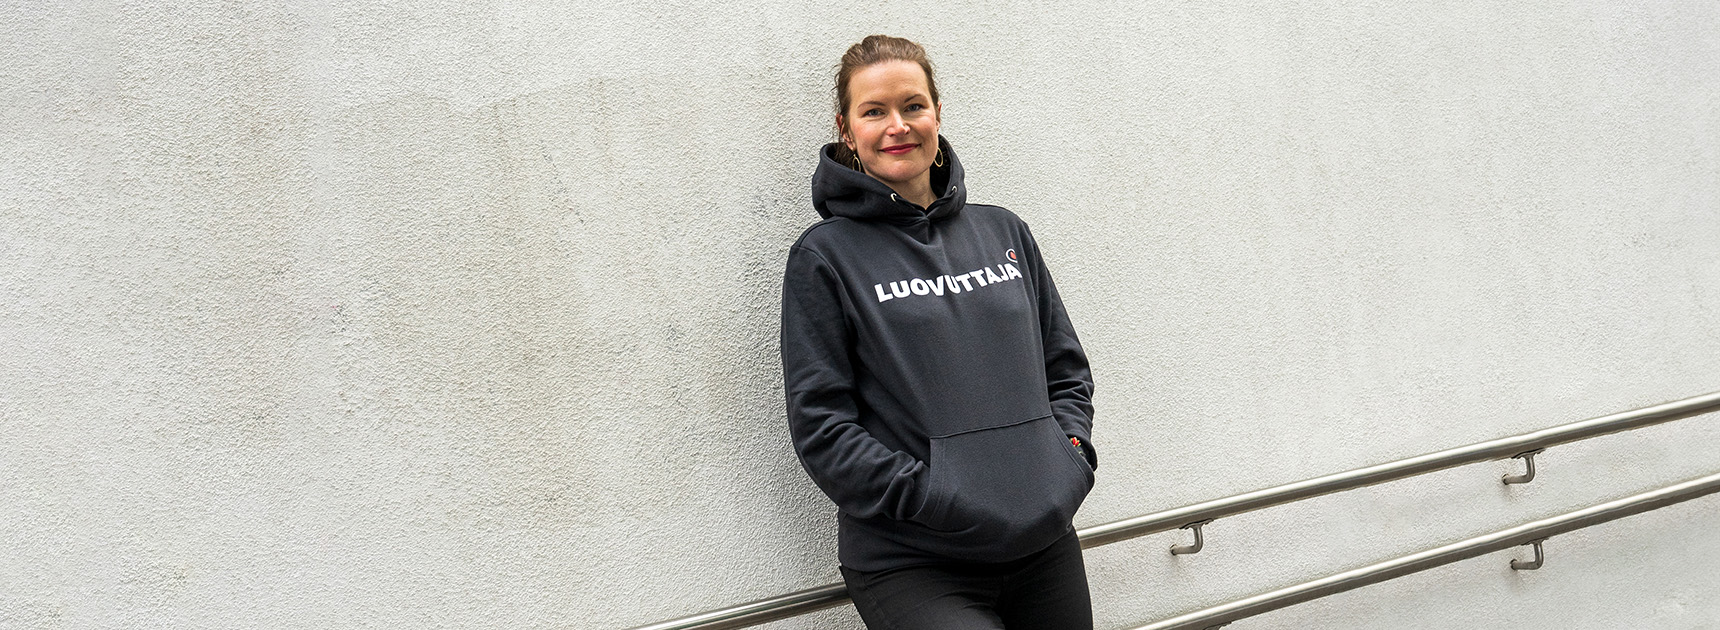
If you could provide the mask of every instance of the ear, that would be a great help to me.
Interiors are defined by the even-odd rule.
[[[852,141],[848,136],[845,124],[845,117],[838,113],[835,117],[836,126],[841,140],[849,149],[853,150]]]
[[[942,102],[935,103],[935,117],[941,125],[941,120]]]

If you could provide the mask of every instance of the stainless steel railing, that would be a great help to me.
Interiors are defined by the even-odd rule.
[[[1534,454],[1554,446],[1671,421],[1720,410],[1720,391],[1677,401],[1586,420],[1525,434],[1478,443],[1387,463],[1324,476],[1093,527],[1082,531],[1083,548],[1087,548],[1323,495],[1377,484],[1469,464],[1525,456],[1530,463]]]
[[[1720,410],[1719,392],[1576,422],[1539,431],[1479,443],[1250,492],[1083,529],[1078,533],[1084,549],[1184,527],[1195,530],[1197,545],[1176,547],[1175,554],[1199,551],[1200,526],[1217,519],[1318,496],[1387,482],[1473,463],[1512,458],[1524,458],[1529,474],[1508,476],[1505,483],[1521,483],[1533,478],[1533,454],[1554,446],[1676,420]],[[843,584],[836,583],[641,627],[632,630],[728,630],[747,627],[841,605],[849,601]]]
[[[1720,492],[1720,474],[1714,474],[1675,485],[1462,541],[1191,613],[1132,629],[1137,630],[1207,630],[1226,625],[1237,620],[1493,552],[1523,545],[1533,545],[1535,556],[1533,561],[1512,560],[1513,569],[1530,570],[1539,568],[1543,559],[1541,544],[1549,537]]]

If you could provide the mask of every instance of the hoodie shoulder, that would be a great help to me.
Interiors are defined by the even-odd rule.
[[[790,249],[807,249],[817,252],[823,249],[831,240],[841,240],[842,225],[855,223],[852,219],[841,217],[830,217],[808,226],[794,242]]]
[[[963,212],[972,213],[971,218],[989,222],[1005,224],[1025,230],[1027,226],[1026,222],[1013,212],[1000,206],[985,204],[967,203]]]

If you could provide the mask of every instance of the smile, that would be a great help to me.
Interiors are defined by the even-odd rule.
[[[904,144],[902,145],[896,145],[880,149],[881,152],[893,155],[902,155],[913,150],[918,148],[920,144]]]

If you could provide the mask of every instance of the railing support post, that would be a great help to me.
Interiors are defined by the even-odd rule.
[[[1529,544],[1533,546],[1534,555],[1532,561],[1526,561],[1514,559],[1510,562],[1510,567],[1514,570],[1534,570],[1538,569],[1543,565],[1544,559],[1542,544],[1546,539],[1534,540]]]
[[[1202,532],[1202,527],[1207,524],[1211,523],[1215,519],[1206,519],[1185,525],[1180,529],[1192,529],[1195,539],[1194,543],[1190,545],[1176,545],[1170,548],[1170,552],[1174,555],[1181,555],[1198,553],[1203,548],[1204,544]]]
[[[1522,474],[1515,474],[1505,475],[1502,479],[1505,484],[1510,485],[1528,483],[1534,479],[1536,472],[1534,460],[1534,456],[1546,450],[1544,449],[1537,449],[1515,455],[1512,459],[1523,459],[1526,465],[1526,472]]]

